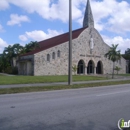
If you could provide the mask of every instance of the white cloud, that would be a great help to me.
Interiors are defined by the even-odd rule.
[[[29,22],[30,21],[28,17],[24,15],[20,15],[20,16],[17,14],[11,14],[10,16],[11,20],[7,22],[7,26],[8,25],[12,26],[18,24],[20,26],[21,26],[21,22]]]
[[[130,32],[130,23],[129,21],[130,17],[129,13],[130,15],[130,6],[127,2],[123,1],[119,3],[116,3],[115,10],[113,10],[113,14],[109,20],[108,21],[109,27],[110,25],[110,30],[114,32],[121,33],[123,32],[121,31],[128,32],[126,31]]]
[[[102,31],[105,27],[106,24],[103,22],[102,23],[102,19],[107,18],[108,18],[108,15],[109,17],[111,13],[112,14],[111,6],[112,8],[112,6],[115,2],[115,0],[111,0],[107,1],[109,0],[105,0],[98,2],[100,1],[92,0],[94,1],[89,1],[91,2],[91,6],[93,14],[95,24],[95,28],[100,31]],[[76,7],[78,8],[82,11],[82,15],[78,17],[77,23],[78,22],[82,27],[83,22],[84,14],[86,6],[86,0],[78,0],[80,5],[84,4],[83,5],[82,8],[84,9],[81,9],[81,7]]]
[[[101,31],[105,29],[118,33],[124,31],[130,31],[130,21],[129,23],[130,15],[130,4],[125,1],[111,0],[105,0],[99,1],[95,0],[91,0],[92,11],[94,16],[95,22],[95,27],[100,31]],[[13,4],[23,9],[29,13],[35,13],[39,14],[42,18],[49,20],[53,20],[58,19],[64,22],[67,22],[68,20],[69,8],[69,1],[67,0],[43,0],[41,3],[41,0],[23,0],[19,2],[19,0],[3,0],[5,4],[3,5],[8,5],[8,3]],[[74,20],[82,25],[83,18],[87,0],[72,0],[72,4],[73,16],[72,14],[73,20]],[[20,23],[15,22],[18,24]]]
[[[97,4],[94,4],[95,7],[97,6],[98,8],[93,8],[94,10],[94,14],[96,14],[95,16],[97,23],[98,23],[103,20],[104,20],[103,25],[104,23],[104,28],[102,29],[106,29],[113,32],[118,33],[126,32],[130,32],[130,23],[129,21],[130,17],[129,13],[130,15],[130,4],[129,4],[125,1],[117,2],[119,1],[113,0],[105,0],[101,2],[99,7],[96,5],[100,3],[96,2]],[[100,7],[100,11],[99,9]]]
[[[64,32],[60,31],[59,32],[55,30],[48,29],[47,31],[49,32],[46,33],[41,30],[35,30],[31,32],[25,32],[25,34],[24,35],[20,35],[19,38],[21,41],[26,41],[30,39],[34,40],[35,41],[40,41],[45,39],[50,38],[52,37],[60,34]]]
[[[24,35],[20,35],[19,38],[21,41],[27,41],[29,39]]]
[[[124,54],[125,50],[128,48],[130,48],[130,39],[128,38],[124,38],[120,36],[118,36],[111,38],[107,36],[103,36],[103,38],[105,42],[106,43],[110,46],[113,44],[119,44],[118,47],[119,50],[121,50],[121,53]]]
[[[92,11],[94,16],[95,24],[95,28],[99,31],[105,30],[104,31],[104,33],[107,29],[107,31],[111,31],[115,33],[125,33],[130,32],[130,21],[129,23],[130,15],[130,3],[126,2],[129,1],[119,0],[91,0]],[[67,22],[68,20],[69,8],[69,0],[21,0],[19,3],[19,0],[1,0],[0,3],[0,7],[2,6],[2,9],[7,9],[9,6],[9,4],[13,4],[25,10],[26,12],[31,13],[35,13],[39,14],[42,18],[49,20],[53,20],[57,19],[62,21],[63,22]],[[81,24],[82,27],[82,25],[84,14],[85,9],[87,0],[72,0],[73,18],[73,20]],[[52,32],[47,31],[49,32],[46,33],[40,30],[36,30],[31,32],[27,32],[23,35],[18,36],[22,41],[26,41],[29,39],[37,40],[41,40],[54,36],[54,35],[57,31],[52,33]],[[119,42],[119,47],[124,50],[126,49],[126,44],[128,45],[127,47],[130,47],[129,44],[129,39],[121,37],[122,36],[118,36],[113,38],[108,38],[104,39],[108,41],[107,43],[115,43]],[[16,20],[12,21],[11,25],[16,24],[20,25],[22,21]],[[3,1],[2,5],[1,2],[1,1]],[[60,32],[56,33],[59,34],[59,33]],[[17,21],[19,22],[14,22]]]
[[[99,31],[101,31],[105,29],[109,31],[111,31],[115,33],[130,32],[130,21],[129,23],[130,15],[130,3],[127,2],[122,0],[123,1],[113,0],[104,0],[100,1],[92,0],[94,1],[89,1],[91,2],[92,10],[94,18],[95,24],[95,28]],[[83,14],[81,18],[79,18],[77,22],[78,22],[82,25],[83,18],[84,12],[84,10],[82,10],[82,14]],[[83,3],[86,4],[86,0],[82,0]]]
[[[4,41],[1,37],[0,39],[0,53],[2,53],[5,47],[6,47],[9,45],[5,42],[7,41]]]
[[[9,7],[9,3],[5,0],[0,0],[0,10],[5,10]]]
[[[50,20],[58,19],[64,21],[62,22],[66,22],[68,21],[69,7],[69,1],[67,0],[56,0],[58,1],[50,0],[43,0],[41,3],[41,0],[23,0],[19,2],[18,0],[5,0],[8,1],[10,3],[22,8],[28,12],[28,13],[32,13],[36,12],[37,13],[44,18]],[[76,19],[82,16],[82,12],[79,8],[79,6],[82,0],[73,0],[72,3],[73,3],[72,5],[73,15],[73,19]]]
[[[102,24],[104,23],[95,23],[95,28],[99,31],[101,31],[106,27]]]

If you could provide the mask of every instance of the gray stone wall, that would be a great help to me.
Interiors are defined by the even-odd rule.
[[[28,55],[30,56],[24,56],[20,57],[19,61],[18,62],[18,74],[21,75],[34,75],[34,71],[33,73],[34,69],[34,58],[33,57],[35,56],[31,55]]]
[[[34,60],[34,75],[64,75],[68,73],[68,43],[62,43],[64,44],[60,45],[54,47],[38,53],[36,55],[35,53]],[[47,54],[51,55],[50,56],[50,61],[47,61]],[[52,55],[54,51],[55,55],[55,59],[52,59]],[[58,51],[60,51],[60,57],[57,56]]]
[[[112,73],[112,70],[113,64],[111,61],[104,57],[104,54],[107,53],[110,47],[105,43],[104,42],[99,33],[93,28],[87,28],[82,32],[78,38],[73,40],[72,43],[73,50],[71,51],[73,52],[72,57],[72,64],[74,65],[78,65],[79,60],[83,60],[85,64],[85,74],[87,74],[87,69],[88,63],[91,59],[94,63],[95,71],[97,66],[98,61],[101,61],[103,65],[103,74],[108,74]],[[68,42],[62,44],[51,48],[40,52],[34,55],[34,75],[67,75],[68,73]],[[117,66],[123,69],[118,73],[125,73],[126,71],[126,63],[124,59],[122,57],[121,62],[116,63]],[[91,53],[90,44],[90,39],[92,35],[94,43],[94,47],[91,54],[90,51]],[[47,61],[47,54],[51,55],[50,56],[50,61]],[[59,49],[60,51],[60,57],[57,56],[57,53]],[[53,51],[55,54],[55,59],[52,58]]]

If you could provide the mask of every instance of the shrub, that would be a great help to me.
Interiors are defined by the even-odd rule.
[[[5,73],[12,74],[13,74],[17,75],[18,73],[18,68],[16,67],[12,67],[10,66],[5,69]]]

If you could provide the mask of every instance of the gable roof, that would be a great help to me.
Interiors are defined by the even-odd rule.
[[[23,55],[20,56],[23,56],[32,55],[44,50],[48,49],[55,46],[62,44],[68,41],[69,41],[69,32],[62,34],[58,36],[53,37],[49,39],[38,42],[39,46],[39,48],[32,51]],[[78,37],[81,33],[81,32],[85,30],[87,28],[82,28],[72,31],[72,39],[74,39]]]

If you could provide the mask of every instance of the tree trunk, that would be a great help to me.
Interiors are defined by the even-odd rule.
[[[115,62],[113,62],[113,69],[112,76],[112,80],[114,78],[114,74]]]

